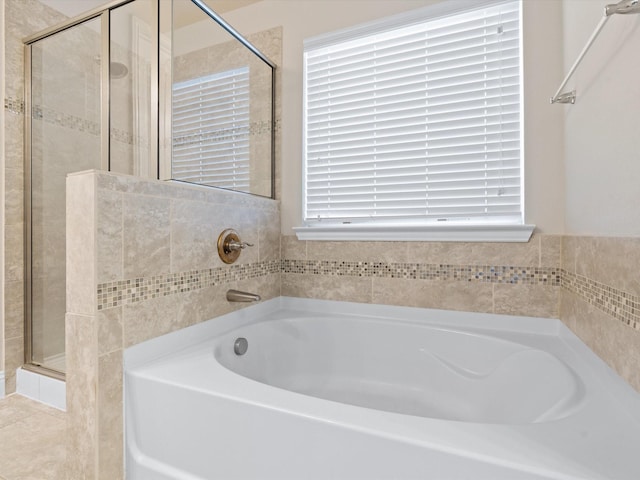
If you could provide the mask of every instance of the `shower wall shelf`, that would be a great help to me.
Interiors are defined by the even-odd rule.
[[[574,90],[569,92],[561,93],[569,80],[606,23],[613,14],[631,14],[640,13],[640,0],[623,0],[615,4],[606,5],[604,9],[604,15],[598,24],[566,76],[554,95],[550,98],[550,103],[569,104],[574,104],[576,100],[576,91]]]

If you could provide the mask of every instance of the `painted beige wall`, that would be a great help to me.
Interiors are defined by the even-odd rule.
[[[224,18],[244,35],[275,26],[283,26],[283,57],[282,88],[283,92],[282,131],[283,148],[282,189],[279,196],[282,200],[282,234],[292,235],[291,228],[301,223],[302,88],[302,64],[303,40],[309,37],[363,23],[405,11],[437,3],[433,0],[297,0],[265,0],[251,6],[228,13]],[[524,117],[525,139],[525,205],[526,221],[537,225],[539,231],[547,233],[562,233],[564,224],[564,176],[562,163],[563,143],[563,109],[549,105],[548,98],[562,75],[562,49],[558,47],[562,40],[562,2],[556,1],[524,0],[524,90],[525,94]]]
[[[569,83],[568,88],[577,90],[576,105],[558,107],[564,113],[566,134],[565,157],[566,179],[566,233],[579,235],[634,236],[640,235],[640,209],[636,208],[640,200],[640,139],[638,121],[640,109],[640,57],[637,52],[640,41],[640,15],[616,15],[611,17]],[[605,2],[598,0],[563,0],[565,72],[575,60],[602,16]]]

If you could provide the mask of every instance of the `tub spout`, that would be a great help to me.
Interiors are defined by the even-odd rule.
[[[232,289],[227,291],[226,297],[229,302],[256,302],[261,300],[260,295],[255,294]]]

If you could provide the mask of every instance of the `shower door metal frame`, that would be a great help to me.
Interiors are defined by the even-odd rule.
[[[76,17],[23,39],[25,64],[24,69],[24,183],[24,307],[25,328],[24,349],[24,369],[62,380],[65,380],[65,373],[34,362],[32,338],[33,333],[32,284],[32,185],[31,179],[32,171],[32,150],[31,146],[32,130],[32,45],[39,41],[92,20],[99,19],[101,27],[101,43],[100,47],[101,57],[110,60],[110,11],[137,0],[117,0]],[[109,171],[110,142],[110,61],[101,61],[100,66],[100,123],[100,169]],[[151,143],[157,143],[157,135],[154,139],[152,131]],[[153,34],[157,34],[156,28]]]
[[[24,291],[25,335],[24,343],[25,361],[23,368],[52,377],[64,380],[66,374],[33,362],[32,333],[32,253],[31,237],[32,233],[31,193],[32,155],[31,141],[32,131],[32,45],[41,40],[94,19],[100,19],[101,29],[101,57],[109,61],[101,61],[100,112],[101,170],[110,171],[110,45],[111,41],[110,20],[110,11],[138,0],[115,0],[104,5],[23,39],[25,64],[24,69],[25,92],[24,107],[24,262]],[[150,122],[152,126],[150,130],[149,149],[150,166],[157,179],[170,181],[172,153],[171,149],[172,143],[171,136],[160,145],[160,132],[171,131],[171,102],[160,102],[161,93],[171,95],[171,84],[165,86],[166,92],[160,92],[160,69],[162,52],[160,46],[161,25],[166,26],[173,32],[173,0],[168,8],[160,8],[161,0],[151,1],[153,9],[151,31],[152,50],[151,61]],[[189,0],[210,18],[268,65],[271,69],[271,194],[269,198],[276,199],[275,167],[276,93],[276,65],[201,0]],[[169,37],[169,49],[172,50],[172,33]]]

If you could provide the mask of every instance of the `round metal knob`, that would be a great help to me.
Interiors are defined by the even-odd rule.
[[[248,348],[248,343],[247,339],[243,337],[240,337],[235,340],[234,345],[234,353],[237,355],[243,355],[247,352]]]
[[[244,248],[253,246],[253,244],[241,241],[237,232],[232,229],[226,229],[219,235],[217,243],[218,253],[221,259],[225,263],[230,264],[235,262]]]

